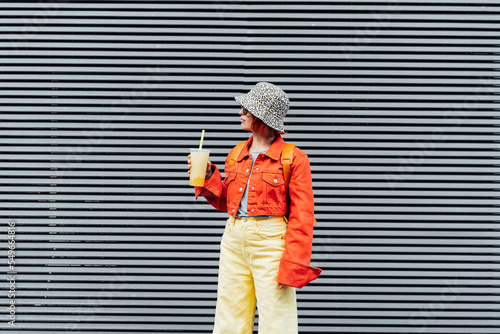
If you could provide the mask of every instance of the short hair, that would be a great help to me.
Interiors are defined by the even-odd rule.
[[[257,133],[265,135],[267,137],[276,137],[279,135],[279,131],[276,130],[267,125],[261,120],[258,118],[254,116],[254,119],[251,125],[252,130]]]

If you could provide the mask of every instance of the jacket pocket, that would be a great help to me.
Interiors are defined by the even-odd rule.
[[[230,183],[236,179],[237,173],[233,172],[227,172],[226,175],[227,173],[226,177],[223,182],[226,186],[229,186]]]
[[[285,183],[284,178],[282,173],[262,173],[262,179],[263,179],[266,202],[269,205],[275,205],[280,204],[286,202],[286,194]]]
[[[235,191],[236,185],[236,181],[238,173],[234,172],[229,172],[231,173],[226,173],[226,178],[223,182],[223,183],[227,188],[227,193],[226,202],[228,206],[232,206],[236,205],[236,200],[234,194],[236,193]]]

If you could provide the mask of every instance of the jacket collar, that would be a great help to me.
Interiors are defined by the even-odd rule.
[[[280,135],[278,135],[273,142],[270,148],[269,149],[265,154],[265,155],[274,160],[279,160],[281,155],[281,153],[285,145],[285,141],[283,139]],[[244,158],[249,155],[249,149],[251,145],[253,140],[253,136],[251,136],[247,141],[245,147],[244,145],[243,149],[238,158],[238,161],[240,161]]]

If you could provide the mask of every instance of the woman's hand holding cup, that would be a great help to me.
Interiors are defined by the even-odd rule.
[[[206,180],[210,179],[213,174],[212,165],[210,161],[208,161],[206,171],[205,180]],[[188,155],[188,162],[189,166],[188,174],[191,174],[192,164],[191,159],[191,155]]]

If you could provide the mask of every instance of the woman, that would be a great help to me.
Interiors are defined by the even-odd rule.
[[[196,199],[201,193],[212,206],[221,211],[227,211],[230,216],[227,222],[221,245],[217,302],[214,333],[235,334],[253,333],[255,309],[256,303],[259,313],[259,334],[298,333],[295,288],[300,288],[319,276],[321,269],[310,266],[314,219],[314,205],[310,165],[307,155],[298,148],[294,148],[289,184],[285,184],[281,156],[285,143],[280,134],[284,133],[284,118],[289,106],[288,97],[282,89],[270,83],[258,82],[247,94],[234,98],[242,107],[239,113],[242,130],[251,131],[252,135],[237,157],[232,156],[236,148],[232,149],[225,161],[225,177],[223,181],[217,166],[208,162],[205,187],[195,187]]]

